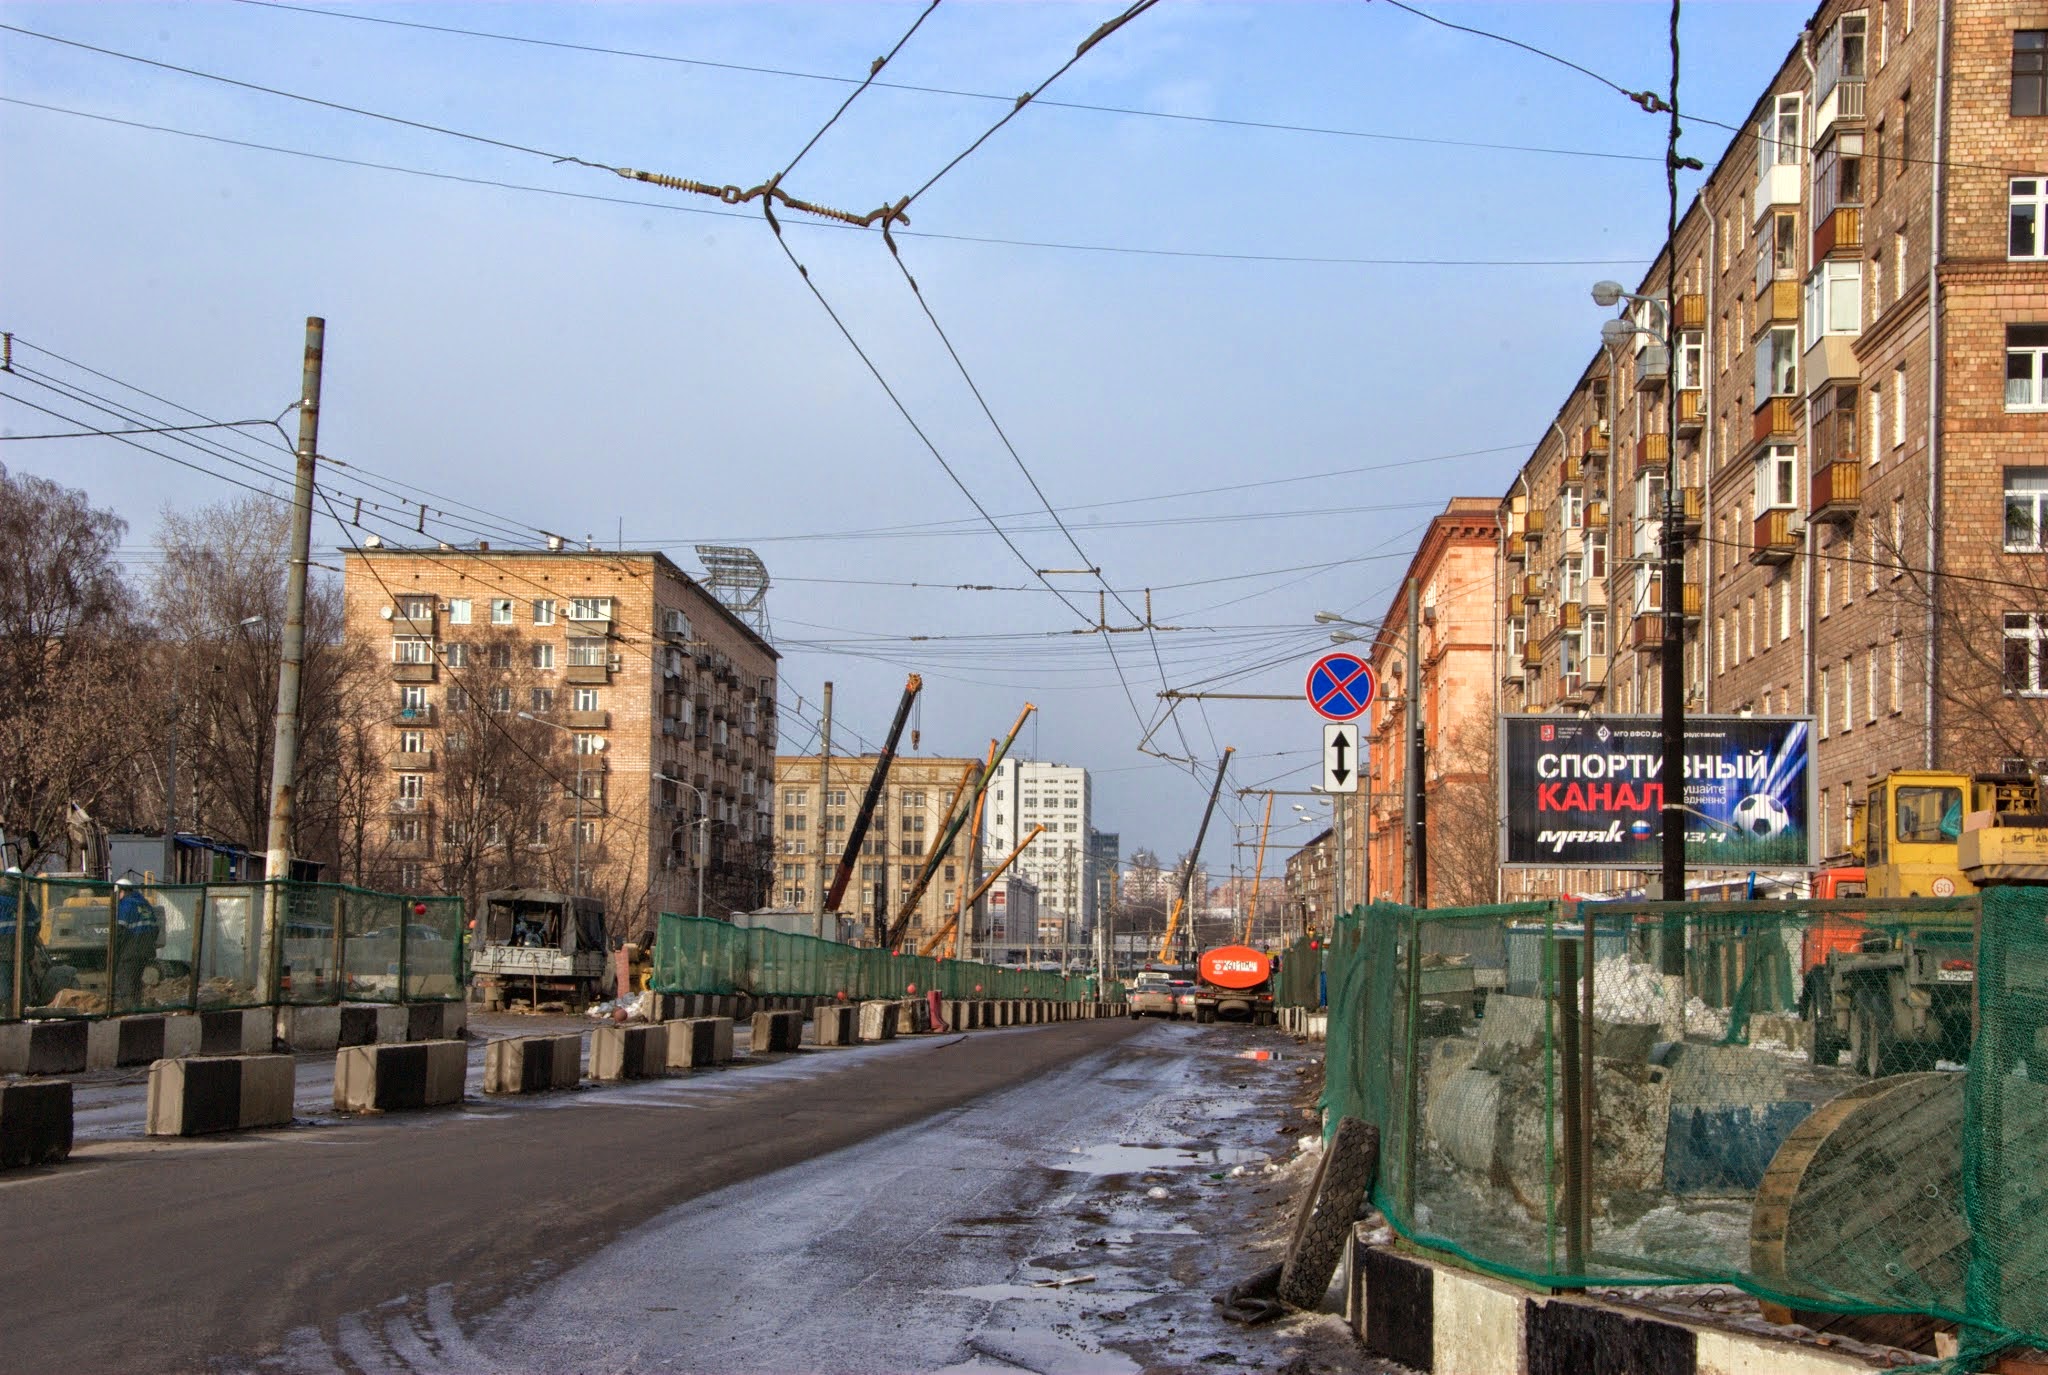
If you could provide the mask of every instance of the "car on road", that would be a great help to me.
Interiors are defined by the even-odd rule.
[[[1144,973],[1137,976],[1131,983],[1128,995],[1128,1008],[1130,1017],[1155,1016],[1173,1018],[1181,1015],[1180,997],[1183,992],[1192,994],[1192,981],[1176,979],[1164,974]]]
[[[1195,1020],[1197,1009],[1197,995],[1193,981],[1177,980],[1173,983],[1175,1016]]]

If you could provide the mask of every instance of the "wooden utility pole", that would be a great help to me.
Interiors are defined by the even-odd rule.
[[[324,345],[324,318],[308,317],[306,324],[287,587],[284,630],[275,718],[265,876],[267,880],[288,879],[298,746],[311,528]],[[272,884],[267,887],[266,918],[267,952],[276,955],[281,925],[281,890]]]

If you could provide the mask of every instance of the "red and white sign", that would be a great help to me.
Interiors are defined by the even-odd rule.
[[[1268,955],[1249,946],[1231,945],[1204,951],[1199,958],[1199,975],[1203,981],[1228,989],[1249,989],[1264,983],[1271,976],[1272,962]]]
[[[1305,696],[1314,710],[1327,720],[1340,722],[1355,719],[1368,710],[1376,693],[1376,677],[1370,665],[1356,653],[1334,652],[1320,657],[1310,669],[1305,684]]]

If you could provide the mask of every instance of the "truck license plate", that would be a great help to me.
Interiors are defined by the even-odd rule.
[[[1937,981],[1945,983],[1965,983],[1974,982],[1974,970],[1944,970],[1937,971]]]

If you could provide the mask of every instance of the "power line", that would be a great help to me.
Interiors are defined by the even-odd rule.
[[[1486,268],[1612,267],[1643,265],[1645,258],[1448,258],[1300,255],[1162,248],[1139,245],[1078,243],[898,228],[896,237],[1038,250],[1172,259],[1307,266]],[[374,171],[556,198],[721,218],[752,219],[750,212],[594,193],[423,169],[223,136],[1,95],[2,103],[138,130]],[[836,220],[805,220],[797,222],[800,227],[857,232],[859,227]]]
[[[218,429],[254,426],[268,426],[276,423],[269,420],[248,420],[233,422],[213,422],[202,424],[171,426],[141,427],[120,430],[86,429],[26,435],[0,434],[0,442],[44,441],[91,437],[116,437],[135,434],[169,434]]]
[[[888,53],[876,59],[866,78],[862,80],[774,180],[778,183],[787,177],[824,135],[869,86],[886,65],[903,47],[937,8],[941,0],[931,0]]]

